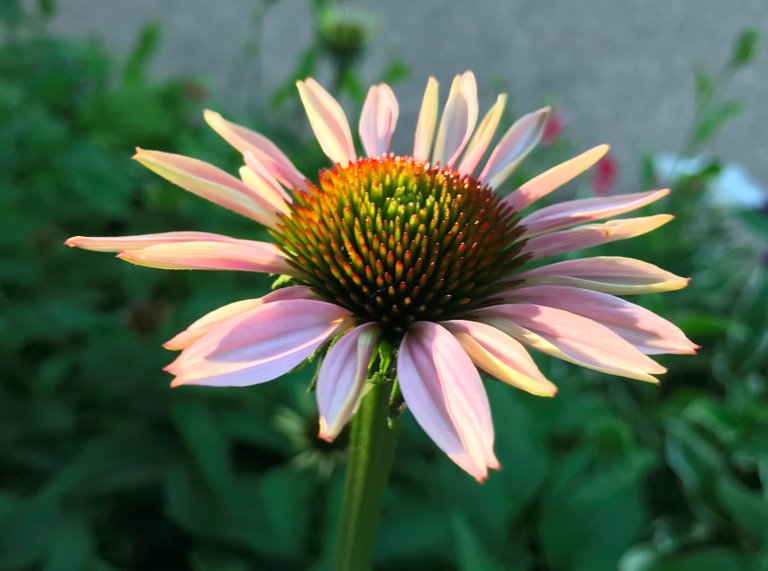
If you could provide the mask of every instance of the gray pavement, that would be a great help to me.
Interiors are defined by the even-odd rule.
[[[768,33],[768,0],[541,0],[454,2],[431,0],[361,0],[347,5],[373,13],[379,25],[368,54],[370,80],[391,54],[399,54],[410,66],[412,75],[395,89],[401,100],[401,141],[410,137],[426,75],[435,74],[445,86],[453,74],[470,68],[477,72],[482,103],[489,105],[499,81],[508,86],[516,112],[531,110],[548,98],[554,99],[567,118],[569,132],[582,147],[604,142],[611,143],[620,165],[620,191],[636,191],[637,156],[641,150],[677,151],[693,112],[693,66],[717,67],[727,57],[733,37],[747,25]],[[141,25],[156,19],[164,25],[164,43],[153,71],[160,76],[177,72],[195,72],[207,78],[222,100],[238,104],[253,93],[266,92],[286,78],[312,34],[308,0],[279,0],[268,11],[259,43],[264,80],[262,87],[232,80],[232,62],[257,31],[250,16],[258,2],[236,0],[60,0],[55,30],[74,36],[100,34],[110,49],[123,54],[132,44]],[[747,111],[727,126],[710,150],[726,160],[744,163],[763,187],[768,187],[768,155],[766,131],[768,116],[768,36],[756,61],[734,81],[728,94],[743,101]]]

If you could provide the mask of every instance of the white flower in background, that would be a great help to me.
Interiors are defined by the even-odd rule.
[[[768,202],[768,191],[759,185],[745,167],[737,163],[726,163],[707,186],[705,194],[709,203],[715,207],[732,210],[739,210],[761,208]],[[702,173],[711,162],[700,156],[691,158],[678,156],[671,153],[659,153],[653,157],[653,167],[655,176],[667,184],[681,178],[693,176]]]

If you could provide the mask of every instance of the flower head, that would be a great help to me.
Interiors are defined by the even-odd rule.
[[[210,312],[164,345],[182,353],[166,369],[175,375],[172,385],[244,386],[273,380],[290,371],[318,350],[325,350],[316,385],[322,439],[333,440],[352,416],[368,382],[390,382],[425,431],[450,458],[480,481],[498,464],[493,451],[494,434],[489,405],[477,368],[534,395],[553,396],[557,388],[537,367],[527,351],[531,348],[597,371],[650,382],[666,370],[648,356],[661,353],[693,353],[696,348],[677,327],[646,309],[615,296],[682,289],[688,281],[639,260],[617,257],[580,258],[526,268],[527,262],[644,234],[671,220],[666,215],[600,220],[627,213],[664,197],[668,190],[567,201],[524,214],[529,206],[601,160],[608,146],[598,146],[539,175],[504,197],[495,191],[539,141],[551,111],[547,107],[524,116],[508,129],[480,168],[497,128],[507,99],[501,95],[479,123],[475,77],[469,72],[455,77],[441,116],[438,112],[438,83],[431,78],[426,86],[411,154],[392,154],[390,144],[398,116],[398,102],[388,85],[371,86],[360,117],[359,132],[366,157],[359,158],[345,114],[336,100],[311,78],[298,83],[299,93],[319,143],[333,164],[312,179],[301,174],[284,154],[267,139],[208,110],[205,121],[245,157],[239,179],[201,161],[165,152],[139,150],[135,158],[153,171],[189,191],[269,227],[275,243],[260,242],[201,232],[174,232],[114,238],[74,237],[67,244],[97,251],[115,251],[126,261],[155,268],[257,271],[285,275],[293,283],[263,297],[235,302]]]

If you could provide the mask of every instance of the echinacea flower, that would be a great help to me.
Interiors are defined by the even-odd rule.
[[[119,252],[118,258],[153,268],[256,271],[289,276],[291,284],[261,298],[238,301],[210,312],[164,345],[182,353],[166,369],[175,376],[172,385],[244,386],[270,381],[286,374],[321,348],[327,348],[318,373],[316,392],[320,415],[320,438],[334,439],[354,413],[369,381],[369,368],[382,346],[394,348],[395,387],[422,428],[455,463],[479,480],[486,478],[488,468],[498,468],[490,408],[478,369],[534,395],[553,396],[557,388],[537,367],[527,350],[532,349],[599,371],[652,383],[665,370],[649,356],[662,353],[693,353],[696,348],[677,327],[642,307],[615,296],[677,290],[688,281],[640,260],[609,256],[573,259],[526,269],[527,262],[644,234],[668,222],[672,216],[660,215],[602,220],[630,212],[668,195],[668,190],[566,201],[520,216],[527,208],[599,161],[609,148],[601,145],[546,171],[505,196],[495,192],[540,139],[551,110],[544,108],[522,117],[509,128],[483,163],[500,121],[506,97],[500,96],[479,123],[475,77],[468,71],[454,79],[441,116],[438,112],[438,84],[432,77],[427,85],[416,127],[412,154],[392,154],[390,144],[398,117],[398,102],[388,85],[371,86],[358,125],[364,156],[359,156],[342,106],[313,79],[298,82],[299,94],[319,144],[333,164],[310,180],[268,139],[207,110],[206,122],[245,157],[239,179],[194,158],[140,149],[134,158],[156,173],[187,190],[269,227],[274,244],[200,232],[174,232],[113,238],[73,237],[67,244],[91,250]]]

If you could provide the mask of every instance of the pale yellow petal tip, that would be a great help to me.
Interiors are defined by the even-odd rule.
[[[131,158],[139,162],[142,162],[142,159],[146,158],[152,151],[147,151],[147,150],[137,146],[136,148],[135,146],[135,153]]]
[[[611,148],[609,144],[602,144],[593,148],[588,152],[592,152],[600,158],[601,158],[607,154]]]
[[[553,387],[551,393],[539,395],[546,398],[553,398],[557,395],[559,390],[558,387]]]
[[[213,110],[209,109],[203,109],[203,115],[204,119],[209,123],[213,120],[218,120],[223,118],[221,114]]]
[[[67,246],[72,248],[76,247],[80,247],[81,242],[85,238],[82,236],[75,236],[67,239],[64,243]]]
[[[319,425],[318,438],[327,442],[331,444],[334,440],[336,435],[332,434],[330,430],[324,417],[320,417],[319,421]]]
[[[177,351],[181,350],[185,348],[178,339],[179,339],[180,335],[178,335],[162,344],[162,347],[167,350],[173,351]]]

